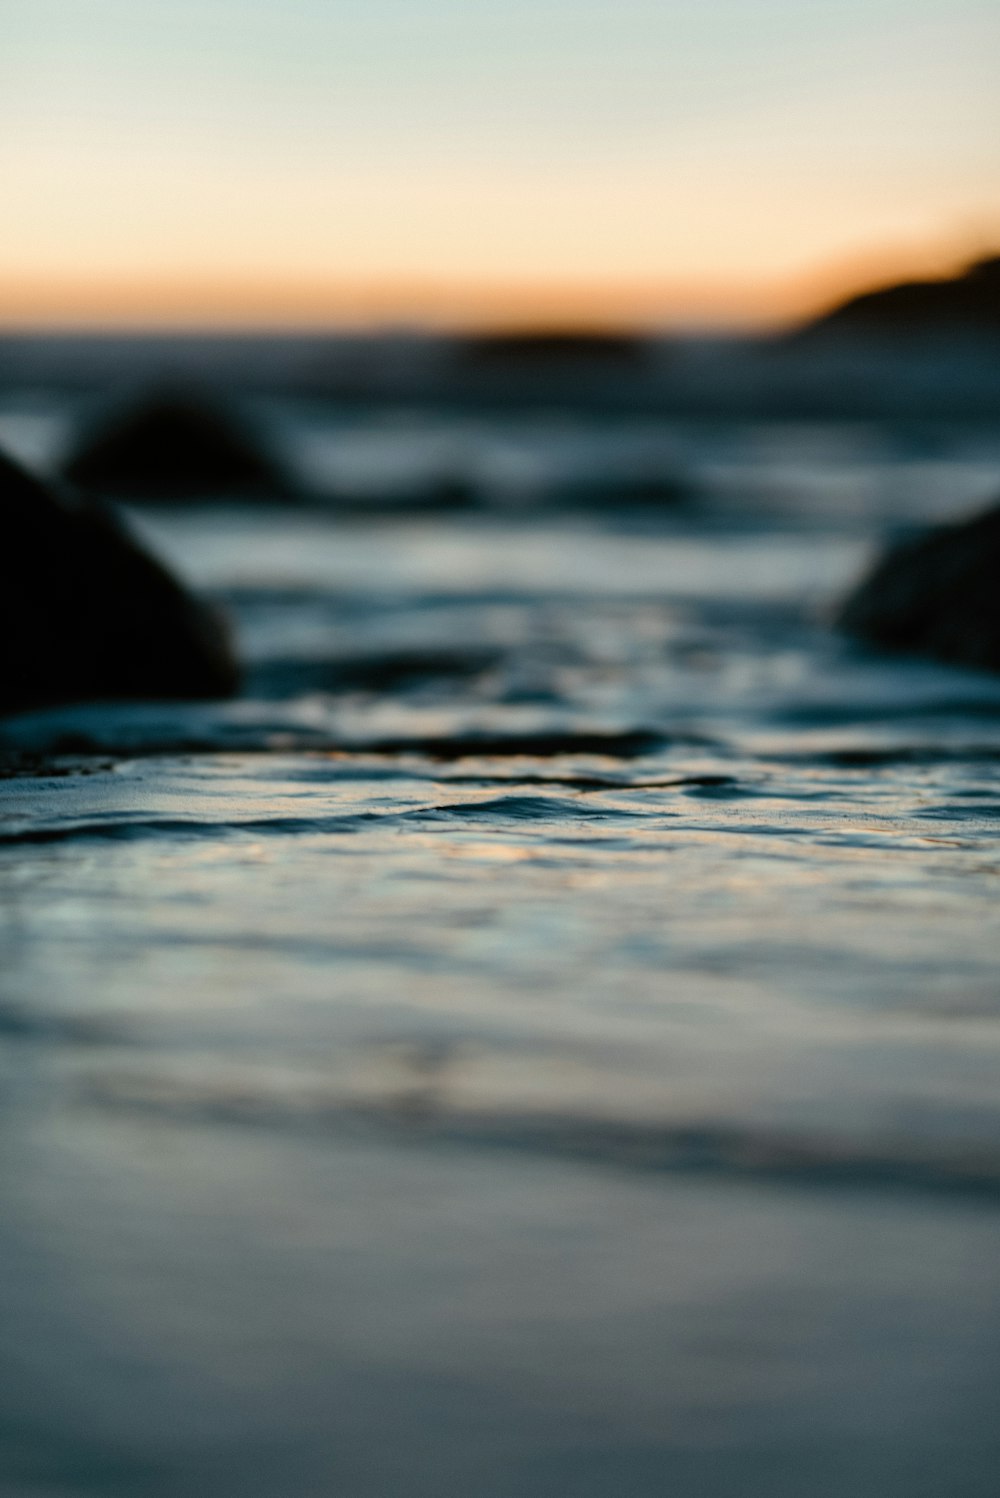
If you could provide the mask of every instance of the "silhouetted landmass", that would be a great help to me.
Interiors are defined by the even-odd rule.
[[[605,333],[567,330],[487,334],[468,338],[461,347],[461,358],[466,367],[499,370],[530,369],[534,370],[597,369],[606,370],[618,368],[634,369],[645,363],[648,353],[644,339],[625,333]]]
[[[650,340],[627,331],[613,332],[558,329],[488,333],[456,339],[449,350],[443,350],[438,373],[438,387],[444,398],[467,405],[516,409],[540,405],[577,409],[628,408],[648,395],[650,378],[655,362]]]
[[[1000,671],[1000,504],[966,522],[940,527],[890,549],[845,603],[839,620],[844,629],[879,646],[913,652],[975,667]]]
[[[798,336],[810,337],[833,334],[888,337],[939,335],[949,337],[974,335],[1000,338],[1000,255],[978,261],[954,278],[907,282],[868,291],[854,297],[812,322]]]
[[[68,478],[86,488],[124,498],[174,502],[223,496],[277,498],[288,494],[289,481],[263,444],[225,409],[187,395],[166,392],[154,395],[115,415],[84,438],[64,468]]]
[[[238,688],[239,674],[224,623],[213,611],[190,595],[172,575],[128,534],[111,511],[98,503],[56,493],[0,454],[0,514],[4,542],[0,558],[0,714],[62,702],[121,698],[186,699],[228,696]]]

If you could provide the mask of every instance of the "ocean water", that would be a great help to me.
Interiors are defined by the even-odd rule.
[[[1000,678],[865,652],[829,628],[836,605],[887,532],[963,512],[1000,492],[1000,440],[975,429],[917,435],[878,427],[703,426],[343,415],[287,406],[262,412],[314,488],[353,489],[353,506],[135,511],[135,527],[232,616],[249,672],[244,697],[229,704],[54,708],[0,724],[0,1246],[0,1493],[26,1495],[492,1498],[678,1494],[680,1498],[993,1498],[1000,1447],[1000,992],[996,909],[1000,852]],[[44,468],[65,438],[66,413],[25,402],[0,412],[0,436]],[[637,472],[676,473],[687,497],[672,506],[614,504]],[[435,485],[460,474],[482,498],[469,511],[434,508]]]

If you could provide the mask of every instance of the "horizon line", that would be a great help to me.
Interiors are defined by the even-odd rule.
[[[121,333],[286,334],[406,331],[429,334],[544,329],[630,330],[654,335],[777,334],[813,318],[852,294],[905,278],[947,276],[970,260],[950,250],[874,250],[811,271],[743,282],[693,278],[555,280],[551,278],[331,277],[252,276],[241,273],[156,271],[66,276],[12,271],[0,276],[0,329],[5,333]]]

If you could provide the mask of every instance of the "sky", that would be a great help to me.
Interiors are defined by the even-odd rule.
[[[0,0],[0,323],[277,324],[560,320],[749,323],[779,320],[885,274],[939,272],[1000,245],[1000,0],[168,0]]]

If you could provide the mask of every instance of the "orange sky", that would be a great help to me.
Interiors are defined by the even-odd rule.
[[[620,323],[751,326],[788,322],[858,288],[895,276],[942,273],[1000,245],[1000,102],[994,77],[1000,36],[998,0],[455,0],[13,0],[0,54],[0,163],[5,228],[0,236],[0,326],[301,326],[393,324]]]
[[[807,273],[756,282],[641,280],[434,281],[429,279],[333,280],[160,273],[156,275],[0,276],[0,324],[12,329],[309,328],[420,326],[434,328],[549,325],[717,328],[763,328],[789,325],[858,290],[897,278],[948,275],[991,245],[967,243],[961,251],[954,243],[942,246],[886,247],[816,268]]]

